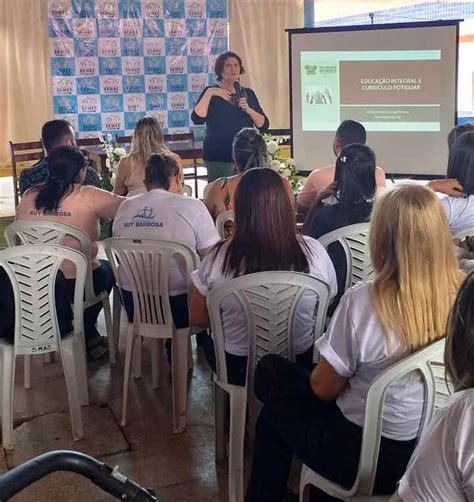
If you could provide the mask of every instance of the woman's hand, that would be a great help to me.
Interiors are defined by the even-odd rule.
[[[427,184],[431,189],[437,192],[442,193],[454,197],[461,197],[465,196],[463,186],[455,179],[440,179],[438,180],[433,180]]]
[[[206,92],[209,96],[209,98],[215,97],[219,97],[225,100],[226,101],[230,101],[231,99],[231,93],[225,89],[220,87],[210,87]]]
[[[318,202],[322,201],[327,198],[331,196],[336,194],[337,190],[337,182],[333,182],[320,192],[317,196],[317,198]]]
[[[245,97],[241,97],[238,102],[238,106],[246,113],[250,113],[249,112],[251,109]]]

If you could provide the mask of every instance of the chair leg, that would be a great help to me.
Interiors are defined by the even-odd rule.
[[[78,335],[73,338],[74,348],[74,352],[79,390],[79,395],[81,406],[89,406],[88,380],[87,363],[85,339],[84,335]]]
[[[156,390],[159,386],[159,371],[162,361],[159,360],[159,354],[160,344],[162,346],[159,339],[151,339],[151,357],[152,379],[152,388]]]
[[[104,315],[106,327],[107,336],[108,340],[109,352],[110,363],[115,365],[116,361],[117,345],[116,347],[113,331],[112,317],[111,314],[110,300],[109,296],[105,296],[102,302],[104,311]]]
[[[194,367],[193,355],[192,348],[192,340],[190,336],[188,336],[188,370],[189,370],[193,371]]]
[[[2,438],[3,448],[6,450],[13,450],[13,398],[14,386],[15,364],[15,358],[13,346],[3,346],[3,380],[2,385],[3,389],[2,396]]]
[[[72,336],[61,341],[61,349],[60,347],[63,370],[65,375],[72,427],[73,439],[75,441],[82,439],[84,435],[82,417],[78,376],[78,372],[76,366],[75,348],[76,344]]]
[[[214,384],[214,395],[215,417],[215,460],[216,462],[224,460],[226,457],[226,411],[227,393],[222,388],[216,384]]]
[[[175,331],[173,338],[172,349],[172,376],[173,398],[173,411],[174,433],[179,433],[184,431],[186,427],[187,382],[187,367],[188,369],[187,359],[189,334],[185,331],[181,333]]]
[[[29,390],[30,388],[31,390],[31,355],[25,355],[24,358],[24,388]]]
[[[118,359],[119,351],[120,327],[121,315],[121,306],[120,295],[118,287],[114,285],[113,292],[113,298],[112,329],[116,351],[116,356]]]
[[[247,399],[245,389],[233,389],[230,394],[230,423],[229,434],[230,438],[229,443],[229,502],[242,502],[244,499],[243,476],[244,440],[245,436],[246,408]]]
[[[123,389],[122,402],[122,415],[121,424],[124,428],[126,426],[127,418],[127,406],[129,386],[131,365],[132,360],[132,356],[135,334],[135,330],[133,324],[129,324],[126,342],[125,362],[124,371]]]
[[[143,340],[141,336],[137,335],[134,339],[133,357],[132,374],[134,378],[140,378],[141,374],[142,350]]]

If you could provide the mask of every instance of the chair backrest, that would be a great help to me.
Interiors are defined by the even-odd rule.
[[[221,238],[225,238],[226,236],[226,232],[225,227],[228,222],[233,222],[234,220],[234,210],[228,210],[221,213],[217,216],[215,224],[216,224],[216,228],[218,233]]]
[[[373,277],[373,266],[370,258],[369,245],[369,232],[370,224],[367,222],[347,226],[338,229],[321,236],[318,240],[326,249],[332,244],[338,242],[343,248],[345,255],[347,267],[345,287],[344,290],[357,283],[371,280]]]
[[[9,142],[12,167],[12,173],[14,188],[14,198],[15,208],[18,204],[19,197],[17,183],[17,163],[44,159],[45,155],[42,141],[40,139],[39,141],[29,142],[15,143],[11,141]]]
[[[98,137],[94,137],[90,138],[80,138],[76,140],[76,144],[78,147],[89,146],[98,146],[102,144],[100,138]]]
[[[116,138],[117,143],[120,144],[131,144],[132,140],[132,136],[120,136]]]
[[[164,139],[166,143],[171,142],[180,142],[189,141],[193,143],[194,143],[194,132],[192,131],[190,132],[184,133],[166,134],[164,135]]]
[[[203,198],[204,200],[209,192],[209,191],[213,184],[213,182],[209,182],[204,188],[203,193]]]
[[[425,428],[432,417],[435,406],[436,387],[438,383],[436,372],[433,368],[442,357],[444,352],[445,340],[443,339],[406,357],[391,366],[382,373],[371,383],[367,396],[358,474],[353,486],[350,491],[368,495],[372,494],[375,481],[380,444],[384,402],[387,390],[394,381],[416,371],[421,375],[425,390],[424,398],[423,413],[419,431],[418,438],[422,435]]]
[[[14,296],[15,308],[15,330],[14,335],[15,353],[20,354],[35,354],[55,351],[58,347],[58,339],[60,335],[56,312],[55,297],[55,284],[57,273],[63,260],[73,262],[76,268],[76,280],[74,294],[74,334],[77,335],[83,331],[83,295],[85,278],[87,266],[86,257],[80,252],[61,246],[50,246],[25,245],[5,249],[0,251],[0,267],[4,268],[10,280]]]
[[[192,187],[188,186],[190,185],[183,184],[181,192],[181,194],[188,197],[192,197]]]
[[[162,240],[122,238],[109,238],[104,241],[104,249],[112,267],[117,283],[121,288],[121,276],[125,275],[132,293],[134,305],[134,322],[139,323],[141,332],[147,331],[147,336],[155,336],[159,337],[168,336],[172,333],[173,325],[169,299],[168,274],[171,259],[178,256],[184,261],[188,280],[188,304],[190,300],[192,287],[190,277],[190,273],[198,267],[199,257],[191,247],[177,242]]]
[[[458,232],[458,233],[453,237],[461,240],[468,236],[474,236],[474,228],[470,229],[469,229]]]
[[[241,305],[248,324],[249,342],[249,354],[247,368],[247,390],[253,397],[253,378],[255,365],[263,356],[272,353],[295,360],[294,339],[296,335],[296,319],[299,305],[306,293],[315,296],[315,306],[312,329],[315,340],[322,335],[329,299],[329,286],[321,280],[301,272],[277,272],[262,272],[246,275],[227,281],[211,290],[207,298],[207,303],[212,333],[215,345],[217,368],[217,376],[220,381],[227,383],[227,371],[224,345],[225,335],[222,322],[222,302],[227,298],[234,295]]]
[[[77,240],[80,246],[80,250],[86,257],[88,265],[86,276],[85,291],[86,301],[95,298],[91,264],[91,241],[89,235],[79,228],[69,225],[54,221],[42,220],[30,220],[26,219],[13,222],[5,228],[4,235],[9,247],[15,246],[19,243],[25,245],[29,244],[33,245],[54,244],[58,245],[62,244],[65,237],[70,236]]]

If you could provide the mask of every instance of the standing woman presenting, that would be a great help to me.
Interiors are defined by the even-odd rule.
[[[214,70],[218,84],[206,87],[199,98],[192,112],[192,122],[197,125],[206,124],[206,132],[204,140],[204,159],[208,172],[208,181],[211,182],[220,177],[227,177],[235,174],[232,153],[232,142],[234,137],[242,128],[255,126],[260,130],[266,130],[269,126],[269,121],[262,109],[256,96],[252,89],[240,86],[239,79],[241,74],[245,73],[241,58],[233,52],[229,51],[219,55],[215,63]]]

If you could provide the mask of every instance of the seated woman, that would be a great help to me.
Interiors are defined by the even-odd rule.
[[[334,268],[324,248],[313,238],[300,236],[296,231],[295,217],[281,177],[274,171],[268,168],[250,169],[243,175],[235,193],[235,230],[231,238],[216,245],[203,260],[198,270],[192,273],[192,277],[195,288],[191,304],[191,324],[206,327],[209,322],[206,299],[210,290],[231,278],[262,271],[295,271],[307,273],[329,283],[332,298],[335,294],[337,286]],[[234,298],[225,301],[223,321],[229,378],[232,383],[244,385],[248,350],[248,339],[245,315],[239,302]],[[297,335],[295,349],[299,361],[312,367],[313,338],[311,321],[315,306],[315,297],[299,305],[305,309],[298,312],[301,330]],[[215,370],[215,358],[212,340],[209,336],[206,354],[211,367]]]
[[[48,156],[49,177],[46,182],[31,189],[25,193],[16,209],[16,220],[33,219],[54,221],[74,226],[88,234],[92,242],[91,259],[94,287],[96,295],[105,290],[111,291],[114,281],[109,261],[97,259],[98,247],[96,242],[100,236],[100,218],[113,218],[124,198],[93,186],[83,186],[86,162],[79,148],[67,146],[54,148]],[[84,326],[87,348],[91,353],[91,357],[100,357],[105,351],[99,349],[92,351],[100,345],[101,339],[96,327],[96,321],[102,307],[101,302],[86,309],[84,313]],[[62,268],[65,278],[65,294],[72,299],[75,279],[75,269],[71,263],[65,262]],[[63,245],[79,250],[79,243],[72,237],[66,237]]]
[[[215,220],[220,213],[225,211],[234,209],[234,197],[236,189],[242,178],[243,174],[251,168],[260,167],[267,167],[268,161],[268,157],[266,143],[259,131],[253,128],[243,128],[238,132],[234,138],[232,146],[232,153],[236,168],[237,174],[228,178],[221,178],[214,181],[207,194],[204,200],[204,202]],[[286,178],[282,176],[282,180],[292,205],[294,205],[294,195],[290,184]]]
[[[337,158],[334,183],[316,197],[306,218],[302,229],[303,233],[316,239],[332,231],[345,226],[369,221],[376,190],[376,180],[375,176],[376,164],[375,154],[367,145],[353,144],[343,148]],[[345,254],[340,245],[334,244],[329,247],[328,251],[336,271],[339,297],[344,292],[345,278],[347,272]]]
[[[277,502],[284,499],[292,457],[294,454],[312,469],[329,479],[347,487],[353,483],[358,467],[367,392],[374,378],[399,359],[443,337],[449,312],[462,279],[454,253],[444,211],[435,194],[424,186],[400,185],[387,191],[376,201],[371,224],[370,245],[375,274],[373,282],[361,283],[348,290],[343,297],[324,336],[315,342],[321,357],[306,385],[308,396],[269,400],[262,409],[257,424],[252,470],[246,498],[247,502],[267,500]],[[415,446],[423,405],[424,388],[421,379],[409,376],[392,383],[386,394],[381,443],[374,493],[392,493],[404,471]],[[326,500],[323,493],[317,500]]]
[[[474,500],[474,323],[474,274],[470,274],[465,280],[461,287],[451,313],[447,336],[445,352],[445,367],[453,385],[455,392],[437,412],[413,455],[407,470],[400,483],[397,496],[392,497],[392,502],[421,500],[461,502]]]
[[[147,191],[144,184],[145,172],[145,163],[152,153],[158,153],[172,156],[176,158],[182,171],[182,162],[179,156],[171,152],[164,142],[164,137],[158,121],[153,117],[144,117],[136,123],[133,134],[130,154],[121,159],[118,166],[114,186],[114,193],[121,195],[133,196]]]
[[[434,190],[448,195],[441,200],[446,212],[451,233],[455,235],[463,231],[474,229],[474,130],[461,135],[455,140],[450,149],[446,180],[434,180],[428,184]]]

